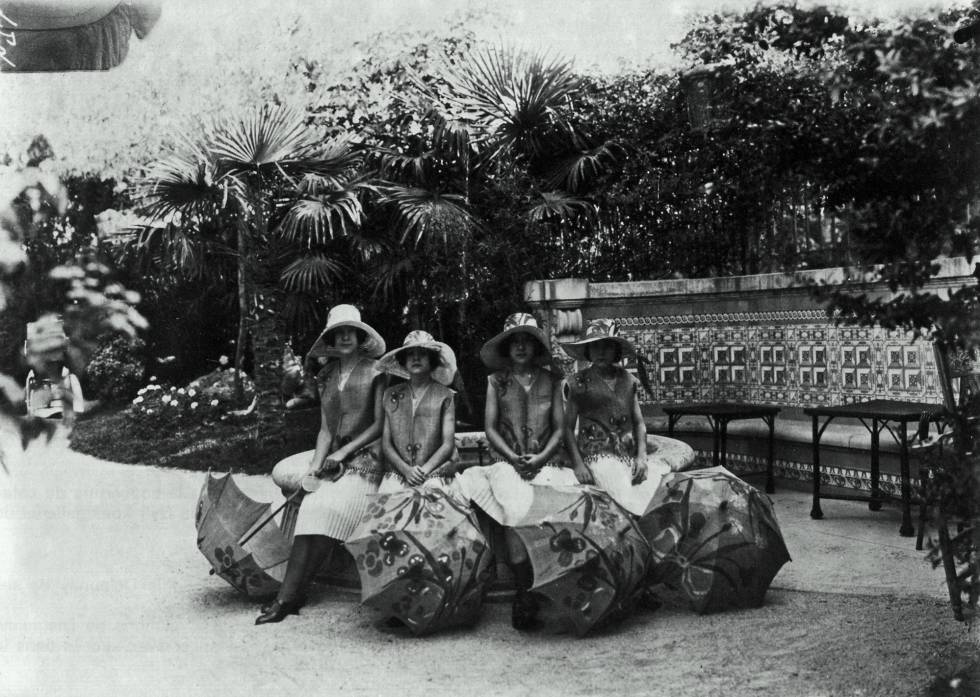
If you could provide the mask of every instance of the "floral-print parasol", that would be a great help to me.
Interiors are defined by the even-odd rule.
[[[362,602],[402,621],[416,635],[428,634],[449,626],[470,625],[477,621],[490,574],[490,550],[473,514],[464,503],[441,490],[423,488],[407,489],[396,493],[375,495],[366,514],[345,544],[354,558],[361,582]]]
[[[662,582],[683,592],[697,612],[704,613],[732,608],[758,607],[762,605],[766,591],[783,564],[791,560],[769,498],[721,466],[688,472],[676,472],[666,475],[648,509],[639,523],[653,550],[651,582]]]
[[[519,523],[513,527],[526,546],[534,572],[533,590],[551,600],[558,614],[568,621],[580,636],[597,627],[607,624],[628,614],[634,597],[646,575],[650,559],[649,546],[630,514],[605,493],[593,487],[536,487],[535,502],[524,523]],[[553,511],[544,516],[539,511]]]
[[[271,504],[257,502],[243,493],[230,474],[218,478],[209,473],[200,493],[196,510],[197,546],[212,565],[211,573],[220,576],[242,593],[253,598],[269,597],[277,592],[283,579],[291,548],[290,542],[274,522],[267,523],[251,535],[244,545],[238,543],[259,521],[270,514]]]

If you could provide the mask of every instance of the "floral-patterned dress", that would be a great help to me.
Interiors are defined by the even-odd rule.
[[[535,500],[535,486],[577,486],[578,482],[564,452],[560,450],[537,473],[532,479],[527,480],[499,453],[492,451],[495,462],[489,466],[468,468],[454,480],[454,488],[462,496],[478,506],[501,525],[511,526],[520,522],[530,524]],[[516,379],[511,370],[505,369],[491,374],[488,379],[489,388],[496,394],[498,409],[497,431],[511,449],[519,455],[539,453],[552,436],[552,399],[557,380],[550,371],[538,369],[530,385],[525,387]]]
[[[565,386],[566,398],[578,407],[578,427],[576,442],[584,462],[590,469],[597,485],[606,491],[615,501],[635,515],[642,515],[656,492],[661,480],[673,467],[663,458],[658,457],[656,451],[647,453],[647,478],[642,482],[634,485],[632,481],[637,450],[632,419],[633,401],[640,384],[638,379],[623,368],[616,366],[615,379],[611,387],[592,366],[569,377]]]
[[[358,450],[344,461],[345,473],[336,481],[323,481],[318,489],[304,497],[297,516],[294,535],[324,535],[342,541],[346,540],[365,513],[370,502],[368,495],[376,492],[384,471],[380,448],[380,438]],[[322,412],[332,439],[327,452],[332,452],[349,442],[372,425],[374,417],[374,397],[377,381],[386,379],[374,370],[376,361],[362,356],[353,369],[345,384],[341,385],[339,362],[332,361],[322,368],[317,377]],[[282,460],[277,466],[285,471],[296,467],[305,472],[313,455],[313,451],[306,451]]]
[[[442,420],[447,411],[454,412],[455,392],[433,380],[413,409],[410,384],[404,383],[390,387],[383,394],[383,409],[394,447],[400,456],[411,466],[424,464],[442,444]],[[389,463],[378,490],[380,494],[393,493],[411,487],[398,471]],[[448,478],[458,456],[454,447],[453,454],[448,462],[441,465],[429,474],[424,486],[448,489]]]

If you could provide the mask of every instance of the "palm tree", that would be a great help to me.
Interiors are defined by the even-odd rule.
[[[155,165],[140,189],[141,210],[151,221],[142,228],[135,244],[145,255],[156,249],[162,267],[189,275],[202,272],[210,260],[202,253],[223,233],[233,245],[238,299],[238,334],[235,357],[237,397],[242,400],[241,370],[251,321],[268,309],[255,288],[257,266],[262,260],[284,262],[283,243],[306,254],[286,266],[281,279],[289,289],[308,288],[329,280],[337,267],[317,251],[326,241],[346,234],[360,224],[363,214],[357,177],[361,156],[347,139],[318,143],[302,112],[269,104],[235,119],[228,119],[206,127],[198,137],[186,141],[178,152]],[[270,224],[281,216],[281,225]]]

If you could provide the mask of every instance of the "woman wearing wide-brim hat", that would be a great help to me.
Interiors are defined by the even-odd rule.
[[[560,378],[553,366],[548,340],[531,314],[517,313],[507,317],[502,331],[486,342],[479,353],[482,361],[492,372],[488,379],[485,413],[485,433],[496,462],[488,466],[471,468],[460,474],[455,483],[457,490],[504,527],[509,565],[514,575],[517,588],[512,610],[512,625],[517,629],[526,630],[535,628],[536,600],[529,592],[533,576],[527,550],[510,526],[536,524],[531,511],[535,501],[535,486],[559,485],[574,486],[578,482],[562,447],[563,410]],[[550,511],[536,511],[542,517]]]
[[[380,442],[383,419],[381,400],[386,380],[376,369],[377,359],[385,350],[385,342],[375,329],[363,322],[356,307],[344,304],[333,307],[328,314],[326,326],[307,355],[313,359],[323,358],[323,364],[316,377],[321,409],[321,424],[314,449],[286,458],[276,465],[273,476],[276,481],[299,480],[308,475],[324,480],[316,490],[304,496],[295,524],[294,541],[283,584],[275,602],[264,608],[255,624],[278,622],[301,608],[313,576],[335,546],[346,540],[369,506],[368,495],[376,492],[384,471]]]
[[[457,368],[455,353],[450,347],[422,329],[409,332],[401,346],[385,354],[378,362],[378,371],[405,378],[406,382],[390,387],[384,392],[382,403],[384,418],[382,448],[387,468],[378,493],[391,493],[413,486],[429,485],[443,488],[452,471],[455,455],[455,391],[449,387],[455,380]]]
[[[642,359],[628,340],[619,335],[617,323],[610,319],[595,319],[590,322],[582,340],[559,344],[568,355],[580,361],[590,361],[591,365],[569,377],[564,388],[566,395],[564,423],[565,443],[579,481],[596,484],[607,491],[614,500],[635,515],[644,514],[662,478],[671,468],[660,458],[648,458],[646,429],[639,401],[640,387],[650,390]],[[628,356],[636,359],[640,379],[636,378],[620,364]]]

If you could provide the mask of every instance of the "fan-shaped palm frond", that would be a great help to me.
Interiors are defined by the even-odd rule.
[[[464,199],[461,195],[444,193],[416,188],[391,186],[383,190],[383,201],[393,207],[398,221],[398,233],[402,241],[412,237],[415,245],[419,244],[426,237],[440,237],[444,241],[466,236],[478,225],[477,221],[463,205]]]
[[[449,154],[458,160],[462,160],[475,153],[473,141],[473,129],[466,121],[433,112],[432,116],[434,124],[433,137],[433,144],[440,150]]]
[[[314,145],[312,134],[301,111],[280,106],[265,105],[260,108],[251,110],[238,119],[229,119],[218,124],[209,135],[210,149],[214,154],[232,174],[240,170],[250,171],[272,165],[280,165],[301,160],[309,156]]]
[[[562,224],[568,224],[582,219],[593,220],[596,214],[596,208],[594,204],[585,200],[574,197],[562,192],[542,192],[539,200],[528,209],[527,216],[529,221],[535,223],[541,222],[556,221]]]
[[[572,192],[577,191],[590,179],[595,177],[616,163],[622,148],[610,140],[597,146],[576,151],[558,160],[552,168],[545,182],[545,186],[552,188],[563,188]]]
[[[322,254],[315,254],[310,256],[299,258],[288,265],[283,271],[280,277],[280,283],[287,292],[320,294],[325,290],[348,269],[345,265]]]
[[[223,191],[216,163],[203,148],[188,144],[187,149],[151,166],[149,173],[137,189],[136,199],[140,212],[154,220],[166,220],[178,216],[190,219],[203,218],[215,214],[221,205]]]
[[[544,150],[544,140],[551,130],[565,124],[558,109],[579,89],[580,81],[568,62],[522,51],[489,49],[469,56],[446,73],[443,99],[447,104],[449,112],[461,120],[473,125],[484,148],[484,157],[494,160],[504,155],[540,155]]]
[[[280,226],[281,235],[287,240],[310,247],[323,244],[328,240],[343,236],[361,224],[364,214],[364,210],[356,189],[342,189],[323,192],[314,197],[300,199],[291,205]]]
[[[428,180],[428,173],[431,168],[431,162],[436,153],[433,149],[416,155],[405,154],[389,149],[378,149],[377,153],[380,160],[379,167],[379,176],[383,178],[409,182],[418,185],[425,185]]]
[[[391,253],[381,258],[372,268],[373,281],[372,295],[389,303],[397,298],[405,299],[410,280],[415,275],[416,259],[414,255],[391,249]]]
[[[350,136],[339,136],[327,140],[314,147],[307,155],[281,163],[284,171],[289,174],[300,172],[304,181],[299,185],[310,184],[325,188],[343,188],[358,177],[364,158],[363,148],[356,143]]]
[[[186,226],[168,225],[141,225],[133,228],[135,235],[125,246],[132,250],[141,258],[152,262],[159,272],[164,269],[176,269],[182,275],[189,278],[199,277],[205,272],[204,257],[201,241]]]

